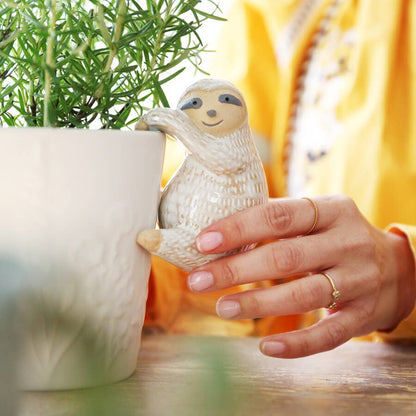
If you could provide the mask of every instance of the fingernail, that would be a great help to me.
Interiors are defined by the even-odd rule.
[[[284,343],[275,341],[270,341],[262,343],[261,348],[261,352],[266,355],[271,356],[280,355],[285,351],[286,347]]]
[[[189,287],[191,291],[198,292],[202,291],[209,288],[209,287],[213,286],[214,282],[214,280],[213,276],[210,272],[204,271],[198,271],[191,273],[188,277],[188,287]]]
[[[217,313],[221,318],[228,319],[235,317],[240,314],[241,314],[241,307],[238,301],[222,301],[218,303],[217,304]]]
[[[198,250],[198,251],[203,252],[211,251],[215,249],[221,245],[223,241],[223,237],[221,233],[217,232],[208,232],[206,233],[201,235],[197,238],[196,242],[196,246]]]

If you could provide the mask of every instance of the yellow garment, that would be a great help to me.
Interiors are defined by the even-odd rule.
[[[314,64],[310,82],[305,87],[309,95],[303,98],[302,115],[297,128],[307,132],[312,139],[324,141],[322,148],[328,153],[298,167],[306,171],[305,193],[312,195],[330,193],[343,193],[352,197],[368,220],[380,228],[388,228],[392,222],[411,225],[397,225],[394,229],[406,233],[414,249],[416,242],[416,0],[343,0],[329,23],[328,33],[314,52]],[[318,5],[312,13],[304,12],[309,1],[244,0],[235,2],[217,58],[215,76],[228,78],[240,88],[247,98],[252,129],[270,140],[271,196],[287,195],[287,163],[292,143],[287,142],[292,104],[297,101],[296,90],[308,50],[332,0],[314,1]],[[375,336],[391,339],[416,339],[416,314],[415,312],[393,332]],[[311,156],[319,156],[318,147]]]
[[[378,227],[406,234],[415,252],[416,242],[416,0],[343,0],[334,11],[327,34],[322,36],[314,53],[301,105],[299,101],[299,78],[303,76],[304,64],[333,0],[237,0],[232,9],[215,60],[212,76],[228,79],[240,88],[247,100],[251,127],[260,138],[262,148],[266,148],[268,178],[272,197],[286,196],[289,190],[288,171],[291,159],[302,174],[299,178],[304,194],[342,193],[351,196],[368,220]],[[160,301],[148,310],[158,318],[152,322],[169,330],[197,332],[201,313],[211,322],[203,328],[215,333],[248,334],[262,335],[289,330],[302,325],[300,317],[280,317],[257,321],[255,329],[248,320],[231,325],[215,317],[215,301],[222,294],[193,295],[186,289],[182,272],[174,271],[172,277],[160,274],[155,262],[151,278],[159,283],[150,296],[150,305],[156,293],[168,293],[165,302]],[[416,340],[416,311],[389,334],[374,334],[373,339]],[[302,111],[295,131],[307,132],[311,142],[303,143],[298,139],[288,143],[288,138],[293,139],[291,119],[295,107]],[[161,315],[161,311],[172,308],[172,319],[168,325]],[[182,288],[173,288],[177,284],[178,274],[182,275]],[[289,158],[299,153],[299,159]],[[314,2],[315,8],[306,8]]]

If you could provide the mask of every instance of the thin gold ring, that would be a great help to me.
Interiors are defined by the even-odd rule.
[[[333,290],[332,294],[333,300],[333,302],[325,308],[329,309],[333,309],[337,307],[337,301],[340,297],[341,293],[337,290],[333,280],[332,279],[327,273],[321,272],[322,275],[325,276],[331,285]]]
[[[318,220],[319,216],[318,212],[318,208],[316,202],[312,199],[308,197],[304,197],[301,199],[305,199],[309,201],[313,206],[315,213],[315,215],[313,223],[310,229],[304,234],[306,235],[310,234],[315,230]]]

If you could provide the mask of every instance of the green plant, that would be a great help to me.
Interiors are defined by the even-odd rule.
[[[88,128],[93,122],[98,122],[102,128],[122,128],[135,122],[146,108],[157,105],[170,106],[163,90],[165,84],[178,76],[184,69],[185,62],[191,62],[196,68],[200,68],[200,53],[206,49],[198,34],[198,29],[206,19],[219,19],[219,8],[213,0],[75,0],[3,0],[0,9],[0,124],[14,126],[43,126]]]

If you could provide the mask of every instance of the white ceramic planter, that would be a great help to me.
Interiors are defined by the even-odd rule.
[[[0,253],[22,264],[26,270],[26,286],[32,288],[21,301],[22,313],[17,323],[22,335],[22,346],[19,377],[21,388],[29,390],[52,390],[84,387],[121,380],[132,374],[136,365],[145,310],[150,262],[150,256],[135,244],[138,230],[155,227],[164,149],[164,135],[156,132],[93,131],[66,129],[0,129]]]

